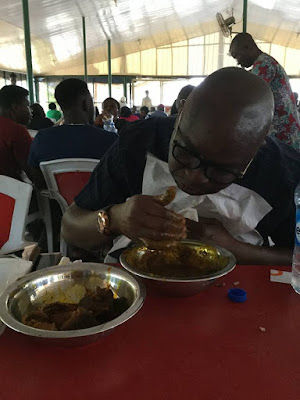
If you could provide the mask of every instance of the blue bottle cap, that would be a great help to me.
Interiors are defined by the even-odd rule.
[[[245,290],[238,288],[232,288],[228,290],[228,296],[231,301],[236,302],[245,302],[247,299],[247,293]]]

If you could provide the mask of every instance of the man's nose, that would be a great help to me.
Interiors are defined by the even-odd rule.
[[[197,182],[198,183],[208,183],[209,181],[205,174],[204,169],[200,168],[198,168],[193,170],[191,169],[185,169],[185,174],[188,180]]]

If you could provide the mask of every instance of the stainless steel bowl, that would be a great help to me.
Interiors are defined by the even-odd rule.
[[[142,266],[141,257],[146,251],[152,251],[143,246],[134,246],[124,250],[120,257],[120,261],[123,267],[131,273],[144,279],[147,287],[152,288],[160,294],[168,296],[191,296],[198,293],[220,278],[232,271],[236,265],[236,260],[232,253],[225,249],[218,246],[210,246],[191,240],[183,240],[182,243],[195,248],[201,258],[199,256],[199,275],[188,278],[182,278],[159,276],[148,271]],[[206,263],[211,264],[213,272],[204,274],[201,270],[201,263],[204,259]]]
[[[88,263],[79,263],[62,266],[52,267],[31,273],[21,278],[8,287],[0,297],[0,318],[7,326],[16,331],[51,344],[67,346],[82,345],[90,343],[99,339],[108,333],[114,328],[128,320],[139,311],[143,304],[145,297],[145,290],[144,285],[124,270],[104,264]],[[84,286],[92,290],[104,283],[108,283],[116,296],[126,298],[130,306],[123,314],[109,322],[86,329],[63,331],[50,331],[38,329],[25,325],[21,322],[22,316],[26,314],[34,305],[56,301],[68,302],[70,300],[77,303],[76,297],[80,295],[80,289]]]

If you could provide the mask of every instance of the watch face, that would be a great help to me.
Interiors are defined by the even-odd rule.
[[[104,233],[105,225],[105,221],[102,214],[103,214],[103,212],[99,212],[98,215],[98,219],[99,231],[100,233]]]
[[[98,220],[99,232],[102,233],[109,233],[109,227],[108,229],[109,223],[109,222],[107,214],[105,211],[100,211],[98,214]]]

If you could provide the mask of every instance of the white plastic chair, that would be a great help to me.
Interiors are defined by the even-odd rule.
[[[0,255],[8,254],[17,251],[22,250],[24,247],[33,243],[25,240],[24,236],[27,216],[31,198],[32,191],[32,187],[31,185],[0,174]]]
[[[22,181],[29,184],[33,187],[33,191],[32,196],[35,192],[38,204],[38,211],[29,214],[26,219],[26,225],[36,220],[41,219],[44,221],[45,226],[46,230],[47,244],[47,250],[49,253],[53,253],[53,235],[51,215],[49,196],[42,196],[41,191],[34,187],[32,182],[23,171],[21,174]]]
[[[48,196],[46,196],[42,195],[43,191],[36,190],[37,199],[41,217],[44,222],[46,230],[47,244],[47,248],[49,253],[53,253],[53,235],[52,222],[51,215],[50,202]],[[28,216],[27,223],[29,219],[30,220],[31,215]]]
[[[73,158],[69,158],[67,159],[61,159],[40,163],[40,167],[47,185],[47,191],[42,191],[42,194],[56,200],[59,204],[63,214],[76,196],[83,188],[87,184],[91,174],[99,162],[100,160],[93,159]],[[67,249],[66,244],[61,237],[61,246],[60,250],[63,256],[67,256]]]

